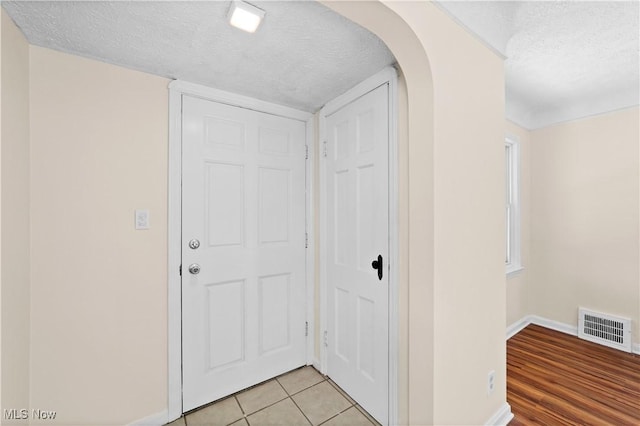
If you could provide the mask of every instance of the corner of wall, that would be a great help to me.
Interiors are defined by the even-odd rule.
[[[0,72],[0,241],[2,241],[2,190],[1,192],[2,184],[2,110],[2,73]],[[0,245],[0,377],[2,377],[2,281],[2,254],[1,243]],[[2,66],[2,28],[3,28],[1,16],[0,15],[0,71]],[[2,408],[2,386],[0,381],[0,408]],[[0,415],[0,426],[4,423]],[[0,6],[0,14],[5,12]]]
[[[531,214],[533,275],[531,281],[533,308],[531,313],[557,322],[577,326],[578,318],[577,313],[580,306],[605,313],[632,318],[635,326],[633,341],[640,341],[640,261],[640,118],[640,108],[634,107],[562,123],[531,131],[531,159],[532,163]]]
[[[125,424],[167,409],[168,357],[167,317],[168,165],[168,134],[169,124],[167,79],[157,76],[32,45],[30,52],[31,240],[31,377],[30,398],[32,407],[56,410],[58,424]],[[139,208],[148,209],[152,217],[150,230],[137,231],[133,225],[133,212]],[[73,272],[69,272],[69,259],[73,259]]]
[[[519,190],[521,219],[521,262],[524,269],[507,277],[506,299],[507,319],[505,326],[508,327],[528,315],[532,314],[530,281],[531,275],[531,258],[530,254],[531,238],[530,214],[531,198],[531,132],[507,119],[505,125],[505,134],[517,138],[520,145],[520,186]]]
[[[30,238],[30,149],[29,116],[29,45],[25,37],[2,8],[0,20],[0,87],[4,89],[0,93],[0,186],[0,256],[2,267],[0,271],[0,308],[1,312],[0,329],[1,360],[0,405],[2,409],[20,409],[29,407],[30,391]]]

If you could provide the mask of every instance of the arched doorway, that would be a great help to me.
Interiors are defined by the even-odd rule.
[[[411,27],[402,17],[401,6],[379,1],[354,2],[324,1],[323,3],[349,19],[368,29],[382,39],[396,58],[402,73],[399,107],[399,150],[398,154],[399,192],[399,298],[396,305],[398,309],[398,382],[390,386],[398,386],[398,401],[397,414],[398,424],[430,424],[433,420],[433,326],[431,317],[433,312],[433,264],[427,256],[433,253],[432,219],[433,213],[432,174],[428,171],[433,169],[433,86],[430,65],[425,49]]]
[[[431,74],[428,60],[423,46],[407,22],[389,6],[377,1],[364,2],[326,2],[325,5],[376,34],[385,42],[397,59],[402,73],[399,110],[398,199],[399,223],[399,283],[398,300],[392,301],[390,309],[396,309],[399,320],[397,326],[399,339],[391,344],[399,355],[397,365],[389,366],[396,369],[397,382],[389,385],[395,389],[389,393],[398,395],[397,404],[391,415],[399,423],[431,423],[433,414],[433,326],[429,319],[433,309],[432,259],[428,256],[433,253],[433,240],[430,226],[418,226],[409,229],[411,219],[419,218],[427,224],[432,223],[433,199],[431,178],[433,142],[433,103]],[[176,418],[181,414],[175,391],[179,385],[172,376],[172,362],[170,358],[169,389],[169,418]],[[409,345],[409,335],[413,339]],[[170,333],[169,348],[172,338]]]

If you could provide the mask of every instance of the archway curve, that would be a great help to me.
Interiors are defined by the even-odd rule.
[[[400,90],[398,131],[399,135],[398,169],[399,187],[399,250],[398,351],[399,355],[398,376],[398,424],[433,424],[434,334],[433,326],[434,292],[433,257],[434,250],[433,225],[433,158],[434,136],[433,128],[434,114],[433,82],[429,59],[424,47],[410,26],[394,8],[394,4],[377,1],[320,1],[325,5],[377,35],[387,46],[397,59],[406,90]]]
[[[400,6],[378,0],[359,1],[319,1],[326,6],[377,35],[393,53],[400,67],[400,84],[405,86],[405,90],[399,90],[398,133],[399,237],[399,267],[398,334],[399,338],[398,393],[398,424],[434,424],[434,332],[433,318],[434,306],[434,187],[433,182],[434,130],[434,93],[431,66],[424,46],[410,25],[402,16],[409,12],[394,10]],[[169,378],[168,412],[170,418],[176,418],[181,414],[180,399],[171,390],[179,388],[179,376],[172,375],[172,368],[176,363],[176,359],[169,359]]]

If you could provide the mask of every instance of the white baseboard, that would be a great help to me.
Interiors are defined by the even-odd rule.
[[[167,424],[169,421],[168,411],[164,409],[164,411],[151,415],[128,424],[128,426],[161,426]]]
[[[519,320],[507,327],[506,338],[507,340],[514,336],[525,328],[532,323],[533,315],[528,315]]]
[[[578,336],[578,330],[577,326],[575,326],[544,318],[539,316],[533,315],[531,321],[531,323],[567,334],[574,336]]]
[[[527,326],[531,324],[534,324],[557,331],[574,336],[578,336],[578,331],[577,326],[575,326],[548,319],[535,315],[528,315],[519,320],[507,327],[506,334],[506,339],[509,339],[518,333]],[[638,343],[633,345],[632,350],[633,353],[640,355],[640,343]]]
[[[537,325],[557,331],[574,336],[578,336],[577,326],[574,326],[545,318],[535,315],[528,315],[519,320],[507,327],[506,334],[506,338],[507,340],[512,337],[531,324]]]
[[[487,426],[506,426],[514,417],[513,412],[512,414],[510,405],[505,401],[500,408],[485,424]]]

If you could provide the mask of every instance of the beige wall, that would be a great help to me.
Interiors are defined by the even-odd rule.
[[[632,318],[636,342],[640,340],[639,211],[639,170],[640,110],[635,108],[562,124],[532,132],[531,145],[531,226],[532,300],[535,313],[549,319],[576,326],[578,306]]]
[[[30,176],[29,151],[29,44],[5,12],[1,8],[2,32],[1,100],[2,108],[2,127],[0,143],[1,159],[1,260],[2,268],[0,277],[2,297],[1,315],[2,319],[1,339],[2,353],[1,381],[2,397],[0,409],[20,409],[29,407],[30,295],[30,228],[29,219],[30,205],[29,188]],[[3,420],[4,425],[13,422]],[[20,419],[12,423],[23,423]]]
[[[435,399],[434,422],[438,424],[477,424],[489,418],[506,400],[506,361],[504,332],[505,310],[504,233],[504,84],[503,61],[449,20],[434,21],[423,24],[441,30],[444,34],[424,34],[433,46],[429,56],[433,63],[440,63],[440,67],[433,67],[434,83],[438,84],[435,99],[436,132],[434,164],[435,174],[435,362]],[[496,370],[496,391],[487,397],[487,375],[490,370]],[[469,348],[473,348],[474,360],[470,361]],[[465,401],[465,409],[460,410],[460,401]],[[456,54],[451,53],[451,45],[456,46]]]
[[[32,297],[31,406],[58,410],[60,424],[124,423],[166,410],[166,266],[167,80],[40,48],[31,47],[32,234]],[[407,87],[406,144],[400,146],[400,226],[401,386],[401,421],[416,424],[482,424],[506,401],[504,340],[505,307],[503,187],[504,83],[502,60],[482,46],[432,4],[424,2],[354,3],[345,2],[331,6],[380,35],[398,58]],[[133,231],[133,209],[150,208],[152,230]],[[488,370],[497,370],[496,391],[489,397],[486,391]]]
[[[124,424],[166,410],[167,390],[167,298],[166,293],[167,215],[168,80],[134,71],[33,46],[31,50],[32,272],[31,407],[57,411],[56,424]],[[134,209],[149,208],[151,230],[134,231]]]
[[[408,137],[407,157],[399,160],[408,167],[400,175],[400,191],[407,193],[407,206],[399,212],[407,227],[400,232],[401,265],[400,298],[407,311],[400,318],[407,321],[408,338],[399,344],[407,348],[407,377],[401,377],[400,388],[406,387],[408,394],[407,418],[413,424],[481,424],[497,411],[506,398],[505,379],[505,313],[503,151],[504,129],[504,80],[502,60],[481,45],[429,2],[384,2],[397,15],[381,13],[378,5],[368,2],[326,2],[329,6],[375,32],[390,47],[402,68],[407,87]],[[490,396],[486,395],[487,373],[496,369],[496,391]],[[469,357],[469,348],[473,348],[474,357]]]
[[[0,12],[0,243],[2,238],[2,228],[1,224],[2,216],[2,193],[1,189],[2,181],[1,174],[2,176],[2,135],[1,137],[2,129],[2,80],[1,76],[2,58],[2,28],[3,30],[1,11]],[[2,264],[1,260],[2,256],[1,243],[0,244],[0,377],[2,377],[2,306],[1,308],[2,300]],[[1,378],[0,381],[0,410],[2,407],[2,389]],[[0,425],[4,424],[0,417]]]
[[[519,141],[520,153],[520,188],[521,226],[521,263],[524,269],[510,275],[507,280],[506,303],[507,312],[506,325],[511,325],[533,313],[531,309],[530,278],[531,271],[530,252],[530,235],[531,181],[531,154],[530,150],[531,142],[531,132],[507,120],[506,125],[506,135],[513,136]]]
[[[504,82],[502,62],[432,5],[425,2],[390,2],[386,7],[376,2],[357,4],[347,2],[330,6],[379,34],[400,61],[407,88],[406,145],[400,145],[401,358],[400,369],[401,420],[417,424],[482,424],[505,402],[504,326],[525,311],[575,325],[577,305],[634,317],[634,329],[639,330],[638,223],[638,109],[630,110],[535,131],[530,135],[531,187],[531,256],[524,273],[505,283],[503,259],[503,190]],[[125,423],[166,410],[166,314],[167,80],[153,76],[31,46],[30,92],[31,126],[31,407],[57,410],[59,424]],[[16,98],[5,82],[5,68],[26,67],[24,58],[12,55],[25,49],[5,21],[2,26],[2,257],[7,256],[5,242],[11,240],[4,223],[20,211],[7,208],[7,173],[24,173],[30,163],[6,165],[5,138],[9,114],[5,100]],[[2,330],[2,381],[7,378],[5,365],[16,353],[7,349],[5,337],[18,336],[24,351],[26,333]],[[133,210],[150,208],[152,230],[133,231]],[[487,372],[497,370],[497,389],[491,397],[486,394]],[[9,296],[2,278],[2,301]],[[3,328],[9,311],[2,305]]]

